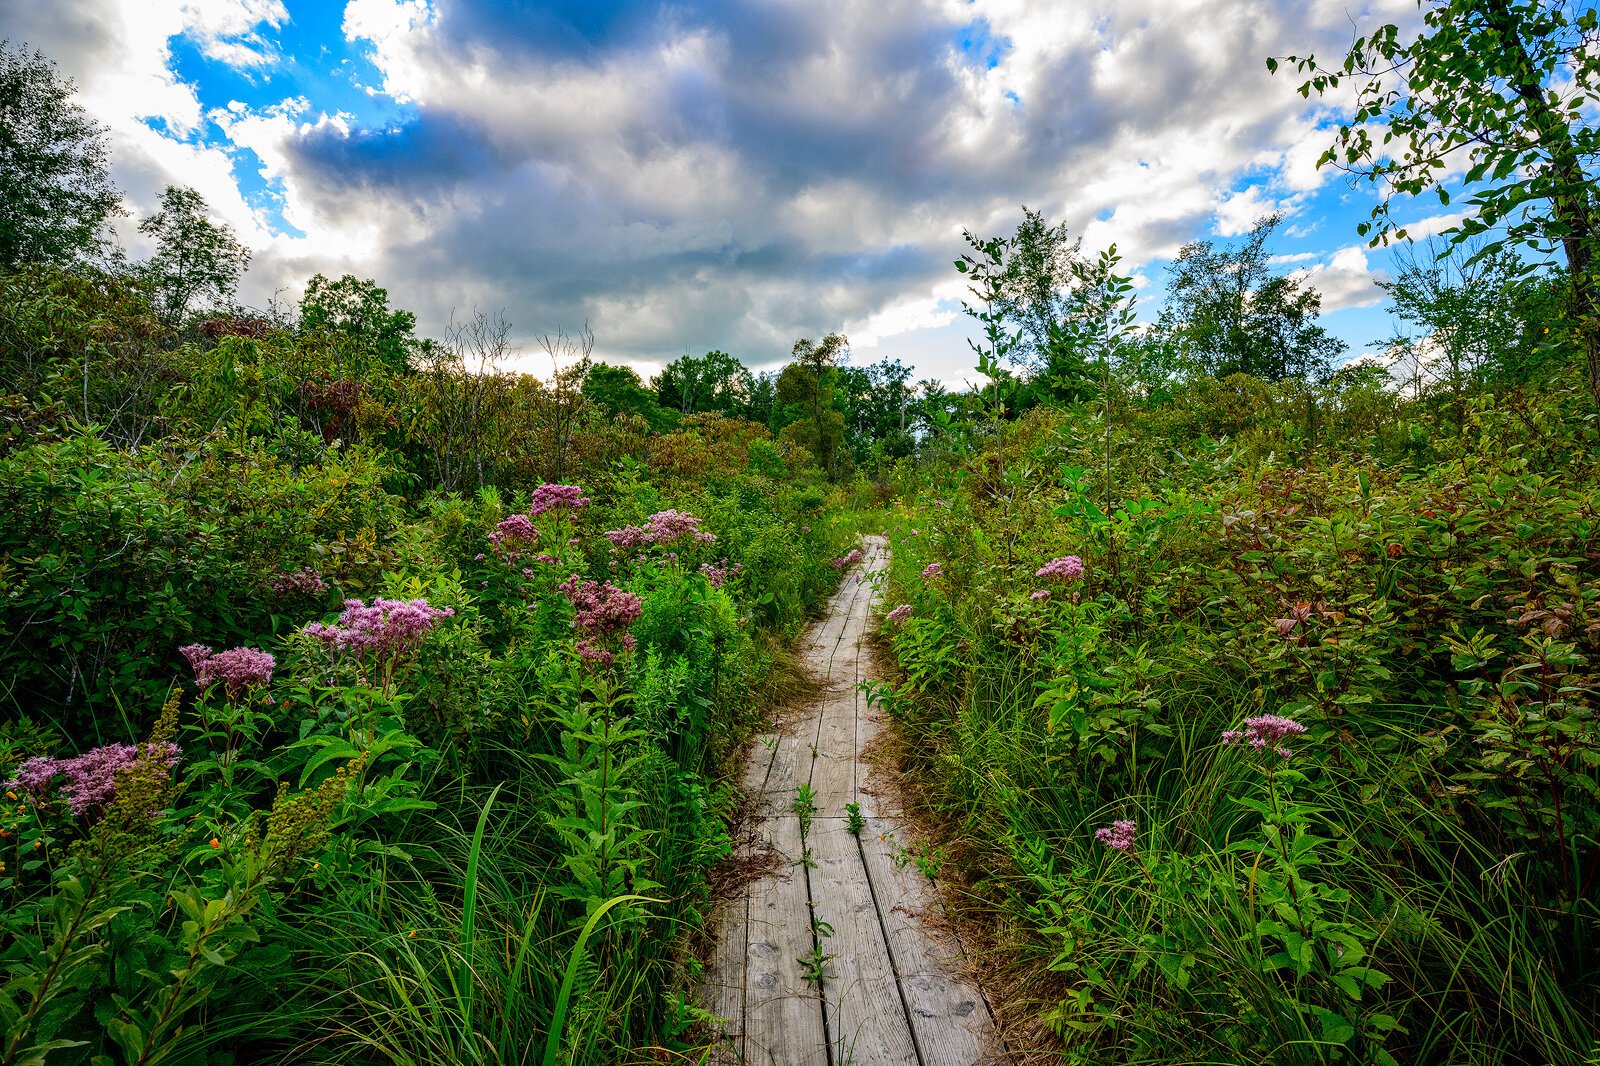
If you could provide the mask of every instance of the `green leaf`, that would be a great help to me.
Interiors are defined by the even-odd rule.
[[[1343,1046],[1356,1036],[1356,1028],[1344,1015],[1313,1005],[1309,1007],[1320,1023],[1322,1040]]]

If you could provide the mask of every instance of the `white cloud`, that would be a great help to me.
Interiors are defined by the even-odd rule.
[[[1365,244],[1340,248],[1328,262],[1292,272],[1291,276],[1303,279],[1322,295],[1322,312],[1327,313],[1344,309],[1371,306],[1381,302],[1386,296],[1376,282],[1392,280],[1387,271],[1381,269],[1374,271],[1367,260],[1368,250]]]
[[[261,26],[280,27],[288,20],[288,13],[281,0],[184,0],[178,7],[185,34],[192,38],[205,56],[242,71],[269,66],[280,60],[276,50],[258,31]]]
[[[1404,224],[1403,228],[1408,239],[1415,242],[1423,241],[1440,235],[1446,231],[1460,225],[1472,212],[1460,211],[1445,214],[1435,215]]]
[[[1053,5],[1021,0],[891,0],[784,5],[753,2],[582,12],[572,26],[541,8],[466,0],[348,0],[341,32],[376,65],[381,93],[410,105],[416,120],[397,130],[372,130],[313,98],[211,111],[169,69],[168,40],[187,33],[205,54],[250,74],[277,56],[271,34],[288,16],[280,0],[66,0],[28,13],[37,43],[72,65],[86,105],[113,128],[116,175],[136,209],[147,209],[168,180],[194,185],[258,252],[244,294],[255,301],[318,270],[374,276],[431,331],[442,330],[452,308],[502,306],[524,334],[590,321],[606,354],[641,361],[720,346],[756,363],[783,355],[796,337],[846,327],[860,348],[888,352],[961,333],[950,303],[962,227],[987,235],[1010,232],[1024,203],[1084,234],[1088,250],[1116,243],[1132,273],[1206,232],[1235,236],[1272,209],[1301,210],[1329,175],[1313,166],[1328,138],[1328,107],[1307,105],[1289,77],[1268,75],[1264,56],[1339,51],[1355,21],[1415,17],[1413,0],[1372,0],[1352,11],[1310,0],[1097,0]],[[1380,300],[1361,249],[1341,249],[1308,270],[1330,310]],[[282,217],[307,236],[283,237],[236,189],[230,152],[249,149],[283,196]],[[960,29],[981,14],[1001,48],[993,65],[959,52]],[[102,18],[93,40],[82,26],[91,6]],[[192,137],[215,126],[220,145]],[[177,139],[148,128],[156,117]]]
[[[1251,232],[1259,220],[1268,215],[1293,213],[1297,205],[1297,198],[1275,199],[1263,193],[1262,186],[1253,185],[1227,195],[1217,204],[1216,213],[1215,232],[1221,237],[1236,237]]]

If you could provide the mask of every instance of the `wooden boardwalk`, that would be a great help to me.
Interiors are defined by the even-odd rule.
[[[761,821],[741,846],[747,857],[773,852],[774,868],[723,909],[705,993],[707,1009],[727,1020],[725,1045],[717,1062],[786,1066],[972,1066],[1005,1062],[995,1049],[992,1017],[979,992],[959,977],[959,947],[946,937],[934,939],[920,919],[937,912],[932,888],[895,842],[896,822],[879,810],[861,754],[880,726],[856,685],[864,677],[864,640],[874,585],[860,577],[882,565],[886,551],[880,538],[868,538],[867,558],[846,577],[823,620],[815,625],[801,648],[807,664],[824,684],[822,695],[795,728],[761,737],[746,765],[744,787],[758,802]],[[802,784],[813,790],[815,808],[807,829],[795,806]],[[857,803],[868,823],[858,836],[848,832],[846,804]]]

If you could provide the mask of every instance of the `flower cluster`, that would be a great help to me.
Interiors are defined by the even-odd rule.
[[[853,566],[864,558],[863,552],[859,549],[853,549],[845,555],[835,559],[831,562],[831,566],[839,571]]]
[[[728,558],[723,558],[716,564],[702,563],[699,568],[699,572],[705,576],[713,587],[721,587],[728,578],[742,571],[742,564],[734,563],[730,564]]]
[[[1084,567],[1080,557],[1069,555],[1053,559],[1043,567],[1036,571],[1035,576],[1043,578],[1058,579],[1068,583],[1078,580],[1084,574]]]
[[[1284,743],[1288,738],[1306,733],[1306,727],[1294,720],[1280,715],[1263,715],[1244,720],[1244,729],[1224,731],[1220,739],[1225,746],[1247,745],[1258,750],[1270,750],[1286,760],[1293,753]]]
[[[1115,850],[1124,852],[1131,851],[1135,840],[1136,824],[1132,819],[1114,821],[1111,826],[1097,829],[1095,833],[1096,840]]]
[[[544,483],[534,490],[529,511],[529,516],[536,517],[552,510],[563,509],[579,511],[593,501],[583,496],[580,486]]]
[[[139,746],[112,743],[92,750],[74,758],[61,759],[45,756],[32,758],[22,763],[5,787],[25,791],[36,804],[48,800],[56,777],[65,778],[58,791],[66,800],[73,814],[81,816],[93,810],[106,808],[114,799],[119,772],[133,769],[140,761]],[[163,769],[170,770],[179,760],[182,751],[174,744],[165,741],[153,749],[155,762],[164,764]]]
[[[898,626],[903,626],[910,617],[913,609],[909,603],[904,603],[891,610],[886,616],[886,620],[892,624]]]
[[[218,683],[224,684],[229,699],[238,700],[255,688],[264,687],[270,683],[276,660],[271,654],[251,648],[241,647],[221,652],[214,652],[207,645],[191,644],[179,649],[194,671],[196,685],[203,691]]]
[[[579,656],[609,666],[614,656],[604,645],[611,636],[619,634],[616,642],[625,650],[632,650],[636,638],[624,631],[642,614],[642,597],[609,584],[583,579],[573,573],[558,589],[573,605],[575,612],[573,626],[582,636],[577,645]]]
[[[297,571],[280,571],[268,580],[268,587],[272,593],[281,596],[298,595],[313,596],[326,592],[329,586],[319,573],[307,566]]]
[[[625,549],[670,543],[689,536],[696,542],[712,542],[717,539],[715,535],[699,529],[700,519],[690,514],[673,509],[653,514],[644,526],[626,526],[617,530],[607,531],[603,534],[615,548]]]
[[[303,632],[333,650],[359,656],[370,655],[379,660],[392,660],[417,648],[440,620],[455,615],[453,609],[430,606],[424,598],[405,601],[376,598],[370,606],[359,600],[347,600],[336,625],[313,623],[305,627]]]
[[[531,545],[539,540],[539,531],[528,515],[515,514],[497,523],[495,530],[489,534],[489,540],[497,554],[519,545]]]
[[[930,581],[934,578],[942,575],[942,565],[937,562],[933,562],[923,569],[921,576],[925,582]]]
[[[1036,602],[1048,601],[1052,595],[1049,590],[1039,589],[1029,594],[1029,600]]]

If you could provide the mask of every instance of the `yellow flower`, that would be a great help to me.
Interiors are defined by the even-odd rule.
[[[408,934],[408,939],[413,939],[417,936],[417,931],[413,929]]]

